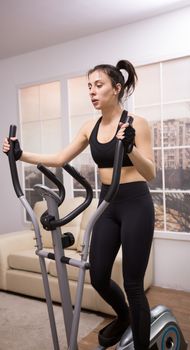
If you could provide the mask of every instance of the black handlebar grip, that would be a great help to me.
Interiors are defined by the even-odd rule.
[[[8,153],[9,164],[11,173],[12,181],[15,192],[18,198],[19,198],[24,195],[23,194],[22,189],[21,189],[19,180],[18,175],[16,163],[14,156],[13,147],[13,142],[10,138],[16,136],[16,132],[17,128],[16,125],[10,125],[9,132],[9,139],[10,145],[10,149]]]
[[[70,175],[84,187],[86,195],[84,200],[81,204],[68,214],[63,217],[63,218],[55,220],[55,218],[49,215],[48,215],[47,211],[42,214],[41,218],[41,222],[45,230],[53,230],[58,227],[65,225],[71,221],[83,211],[88,207],[92,200],[93,196],[93,191],[89,183],[88,182],[74,167],[67,163],[63,167]],[[48,169],[41,165],[38,165],[38,169],[42,171],[46,176],[56,184],[55,179],[55,175],[51,173]],[[62,184],[61,184],[63,188],[64,188]]]
[[[127,114],[126,121],[127,122],[131,125],[132,125],[134,118],[132,116],[128,116]]]
[[[48,179],[56,185],[59,191],[59,196],[60,200],[59,207],[64,200],[65,198],[65,189],[63,185],[58,179],[55,175],[54,173],[53,173],[47,168],[42,164],[38,164],[37,167]]]
[[[16,125],[10,125],[9,132],[9,140],[11,137],[15,137],[16,136],[16,132],[17,128]]]
[[[127,114],[126,121],[124,121],[129,123],[129,125],[132,125],[134,118],[132,116],[128,116]],[[129,144],[126,151],[128,152],[126,153],[130,153],[131,152],[133,148],[133,144],[131,144],[133,143]]]
[[[88,182],[74,167],[67,163],[63,167],[74,179],[82,185],[85,190],[85,194],[86,194],[84,201],[76,208],[71,212],[64,217],[60,219],[56,220],[51,220],[49,224],[45,226],[42,226],[46,229],[54,229],[61,226],[65,225],[71,221],[83,211],[88,207],[92,200],[93,196],[93,191],[89,183]]]

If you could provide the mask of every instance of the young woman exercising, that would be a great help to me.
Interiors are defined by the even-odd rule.
[[[67,147],[56,154],[36,154],[22,151],[18,141],[14,139],[14,149],[15,159],[34,164],[40,163],[52,167],[60,167],[65,163],[69,162],[79,154],[90,144],[93,159],[97,163],[102,184],[100,196],[100,202],[104,199],[112,179],[114,153],[117,138],[123,140],[125,149],[120,179],[120,184],[118,192],[109,206],[95,224],[92,235],[90,251],[90,273],[92,285],[101,296],[114,310],[117,316],[110,324],[100,331],[99,339],[102,346],[111,346],[117,343],[127,326],[131,323],[133,335],[135,350],[147,350],[149,346],[150,324],[150,309],[144,291],[143,282],[150,252],[154,228],[154,209],[147,182],[154,178],[155,170],[150,130],[147,122],[144,118],[133,115],[134,121],[132,126],[124,122],[123,118],[124,114],[121,101],[125,93],[128,97],[134,90],[137,77],[134,67],[129,61],[121,60],[115,66],[104,64],[96,66],[88,72],[88,87],[91,100],[95,108],[101,111],[101,117],[97,121],[91,120],[85,123],[75,138]],[[111,278],[112,267],[120,246],[122,247],[122,262],[124,287],[128,301],[128,305],[121,289]],[[3,151],[8,152],[10,148],[9,142],[6,138],[3,145]],[[129,74],[125,82],[122,70]],[[130,153],[127,153],[128,147],[130,145]]]

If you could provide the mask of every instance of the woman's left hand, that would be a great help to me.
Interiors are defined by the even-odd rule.
[[[120,127],[118,132],[116,136],[118,139],[122,140],[123,143],[125,147],[126,152],[129,153],[131,152],[134,144],[135,138],[135,130],[130,124],[126,123],[124,123],[120,122],[119,125]]]

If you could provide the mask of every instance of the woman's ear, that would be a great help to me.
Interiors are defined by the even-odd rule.
[[[117,83],[114,89],[115,89],[115,90],[114,94],[117,95],[120,93],[121,89],[121,84],[119,83]]]

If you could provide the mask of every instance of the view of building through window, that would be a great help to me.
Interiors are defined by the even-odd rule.
[[[190,136],[190,77],[187,73],[190,68],[190,58],[186,57],[179,59],[173,60],[146,66],[138,67],[137,72],[140,81],[134,98],[135,113],[147,117],[151,126],[154,149],[157,174],[156,179],[149,184],[154,200],[156,211],[156,226],[157,230],[172,231],[190,232],[190,219],[188,213],[188,209],[190,202]]]

